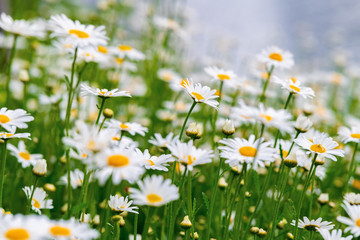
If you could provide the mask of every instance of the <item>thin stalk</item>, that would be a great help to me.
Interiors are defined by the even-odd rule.
[[[265,102],[266,96],[265,94],[266,92],[267,87],[270,81],[271,76],[274,69],[274,65],[273,64],[268,72],[267,78],[264,84],[261,96],[260,97],[260,102]]]
[[[133,231],[134,238],[132,239],[136,240],[137,236],[137,232],[138,218],[138,214],[135,214],[134,219],[134,233]]]
[[[8,67],[6,83],[6,104],[9,108],[10,100],[11,100],[10,93],[10,86],[12,65],[16,50],[16,45],[18,36],[16,33],[14,36],[12,47],[10,54],[9,62]]]
[[[98,133],[100,132],[106,120],[105,116],[103,120],[101,123],[99,128]]]
[[[5,139],[3,144],[2,157],[1,167],[0,184],[0,208],[4,207],[3,206],[3,190],[5,175],[6,162],[7,144],[7,139]]]
[[[183,125],[179,136],[179,140],[181,141],[182,136],[187,122],[189,117],[195,106],[197,102],[195,101],[194,101],[191,107],[190,108],[190,109],[186,117]]]
[[[213,120],[212,125],[212,141],[214,146],[215,146],[214,137],[215,139],[216,131],[216,122],[218,118],[218,110],[216,109],[214,109],[215,111]],[[224,81],[222,81],[220,82],[219,93],[219,107],[222,99],[222,92]]]
[[[114,239],[119,240],[120,238],[120,226],[119,222],[114,223],[116,224],[116,238]]]
[[[85,174],[84,179],[81,193],[80,198],[81,199],[83,204],[85,204],[87,200],[88,189],[89,187],[89,181],[92,173],[91,169],[88,173],[87,171],[87,167],[86,166],[85,172],[86,176]],[[86,208],[85,206],[82,210],[82,215],[81,213],[82,218],[81,221],[83,222],[86,210]]]
[[[154,207],[149,206],[148,209],[146,216],[144,227],[142,235],[142,240],[146,240],[147,239],[148,231],[150,224],[153,213],[155,209],[154,208]]]
[[[101,107],[100,105],[99,111],[96,122],[96,125],[98,125],[100,118],[102,112],[105,104],[106,98],[107,97],[100,97],[102,98]]]
[[[187,207],[190,220],[193,223],[195,223],[194,218],[194,213],[192,205],[192,178],[191,171],[188,171],[188,177],[187,200]],[[192,224],[191,229],[192,238],[195,239],[194,233],[195,231],[194,225],[196,224]]]
[[[347,191],[350,179],[352,177],[356,170],[355,157],[358,146],[358,142],[356,142],[354,148],[352,158],[350,164],[349,171],[346,182],[345,183],[345,192],[344,190],[345,194]]]
[[[36,187],[38,180],[39,177],[37,176],[36,175],[32,191],[29,199],[28,200],[28,204],[27,213],[29,213],[30,212],[32,208],[32,203],[31,205],[33,197]]]
[[[287,109],[288,106],[290,102],[290,100],[293,94],[294,93],[290,92],[286,101],[283,109]]]

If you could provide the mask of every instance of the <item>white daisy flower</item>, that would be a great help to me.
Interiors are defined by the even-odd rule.
[[[105,27],[103,26],[96,27],[92,25],[85,25],[81,24],[78,20],[73,21],[63,14],[59,15],[51,16],[50,23],[52,32],[51,37],[64,37],[74,48],[92,46],[96,47],[99,45],[106,45],[107,43],[108,37],[106,37]]]
[[[342,236],[342,231],[341,229],[337,230],[332,230],[330,234],[330,231],[326,229],[322,229],[324,230],[319,230],[319,231],[322,236],[324,240],[350,240],[354,237],[353,236],[349,236],[345,237]]]
[[[30,133],[17,133],[11,132],[13,133],[4,132],[0,132],[0,139],[6,140],[5,139],[17,138],[21,138],[30,139]]]
[[[170,162],[173,162],[174,160],[170,154],[162,155],[158,156],[160,157],[155,156],[151,156],[148,149],[146,149],[143,153],[138,149],[136,149],[136,153],[137,153],[139,158],[142,162],[144,167],[147,169],[159,170],[164,171],[168,171],[167,165],[168,166],[170,166],[166,163]]]
[[[214,80],[225,81],[232,80],[232,79],[236,78],[236,75],[233,71],[229,70],[224,70],[224,69],[213,66],[211,67],[207,67],[204,69],[207,74],[210,75],[213,79]]]
[[[322,218],[319,218],[315,220],[309,220],[305,215],[303,219],[304,220],[299,219],[298,228],[302,228],[307,230],[310,231],[330,230],[334,228],[332,227],[336,226],[330,222],[326,221],[322,221]],[[295,226],[296,225],[295,220],[292,220],[291,225]]]
[[[101,53],[93,47],[87,47],[85,48],[79,48],[78,51],[77,59],[80,60],[82,60],[86,62],[93,62],[100,63],[105,62],[109,60],[109,57],[106,55]]]
[[[98,89],[100,88],[95,89],[88,86],[84,84],[81,84],[81,96],[91,95],[95,95],[95,96],[107,98],[112,97],[118,97],[122,96],[131,97],[130,93],[126,91],[119,91],[118,89],[114,89],[110,91],[106,89]]]
[[[286,69],[290,69],[294,64],[293,56],[290,52],[286,51],[274,46],[272,46],[262,50],[261,54],[258,55],[258,60],[261,62],[265,63],[269,68],[273,66],[276,68]]]
[[[121,45],[121,44],[116,47],[109,48],[112,53],[117,55],[120,59],[125,59],[123,58],[127,57],[131,60],[143,60],[145,59],[145,55],[143,53],[136,49],[128,45]]]
[[[125,212],[123,211],[131,212],[137,214],[139,213],[135,210],[139,208],[135,206],[131,206],[132,202],[133,203],[132,199],[130,202],[128,199],[128,197],[125,198],[122,196],[117,195],[113,196],[111,195],[109,200],[108,201],[109,206],[112,211],[119,212]]]
[[[349,232],[350,231],[354,236],[355,237],[359,237],[360,235],[360,205],[351,205],[346,201],[344,201],[342,205],[343,208],[346,212],[350,218],[346,217],[340,216],[337,217],[337,221],[342,223],[346,225],[348,225],[349,226],[345,228],[345,232]]]
[[[164,69],[159,69],[157,73],[158,78],[166,82],[180,82],[182,78],[174,71],[172,69],[168,69],[162,68]]]
[[[360,143],[360,128],[358,127],[353,127],[350,129],[346,127],[343,126],[338,129],[338,134],[340,138],[341,141],[345,143],[352,142]]]
[[[179,189],[175,185],[171,184],[171,180],[169,179],[164,180],[163,176],[158,176],[154,175],[150,177],[150,176],[145,177],[143,181],[139,181],[138,184],[140,190],[134,188],[130,188],[129,190],[131,194],[130,197],[134,199],[134,203],[138,205],[145,205],[158,207],[166,204],[179,198]]]
[[[167,145],[168,149],[170,150],[172,155],[176,157],[180,163],[182,163],[187,166],[187,168],[191,171],[192,171],[194,166],[210,163],[211,162],[214,155],[212,150],[197,149],[193,144],[193,140],[188,141],[190,142],[184,143],[178,140],[175,142]]]
[[[33,210],[39,214],[41,214],[40,208],[41,209],[52,209],[53,207],[52,203],[54,202],[50,199],[46,199],[47,197],[47,195],[45,191],[41,188],[35,188],[35,190],[31,200],[32,210]],[[29,199],[31,196],[34,186],[30,186],[30,187],[27,186],[23,188],[23,190],[25,193],[27,198]]]
[[[303,167],[306,171],[310,171],[310,170],[312,163],[312,157],[308,156],[304,151],[300,150],[298,151],[296,151],[296,158],[299,167]],[[325,174],[326,170],[325,167],[321,166],[317,166],[315,174],[315,176],[322,180],[325,178]]]
[[[34,117],[33,117],[23,109],[9,110],[5,107],[4,107],[0,109],[0,126],[1,126],[8,131],[12,132],[16,130],[16,128],[18,128],[23,129],[29,127],[26,123],[34,120]]]
[[[344,197],[344,201],[348,202],[351,205],[360,205],[360,194],[355,194],[357,193],[349,192],[351,193],[346,193]]]
[[[133,135],[138,134],[144,136],[145,136],[145,134],[148,130],[147,128],[142,126],[141,124],[133,122],[133,123],[128,122],[124,123],[114,119],[111,119],[105,123],[105,126],[109,129],[114,129],[118,131],[118,132],[125,131],[129,132],[129,134]]]
[[[82,187],[84,179],[84,174],[81,170],[77,169],[73,170],[75,171],[70,171],[70,183],[73,189],[75,189],[79,187]],[[67,173],[60,178],[59,184],[67,185],[68,181],[68,178]],[[91,181],[89,178],[89,182]]]
[[[315,95],[314,91],[309,87],[305,87],[301,86],[301,82],[300,81],[295,79],[296,78],[281,79],[277,77],[274,77],[274,81],[282,86],[282,88],[287,90],[291,93],[300,95],[301,96],[306,99],[307,98],[313,98]]]
[[[230,118],[236,122],[245,123],[255,123],[256,121],[256,117],[255,119],[256,114],[253,114],[258,111],[257,108],[250,106],[248,106],[242,99],[238,101],[239,107],[235,107],[231,108],[230,114]]]
[[[18,162],[21,163],[23,168],[25,168],[36,163],[37,160],[41,160],[43,157],[43,155],[41,154],[30,154],[26,149],[24,141],[19,141],[18,146],[18,147],[13,146],[15,145],[9,144],[8,144],[7,148],[10,152],[10,154],[17,158]]]
[[[66,220],[52,221],[49,225],[48,223],[45,229],[46,229],[50,238],[50,239],[59,240],[77,239],[88,240],[92,239],[96,239],[99,237],[99,233],[95,230],[90,228],[90,226],[86,223],[81,223],[76,220],[73,217],[72,219],[65,221]]]
[[[251,164],[254,169],[258,169],[258,166],[265,167],[265,162],[273,162],[276,151],[274,148],[270,147],[271,142],[264,142],[264,139],[262,138],[255,140],[255,136],[251,135],[248,140],[239,138],[231,139],[223,139],[218,142],[225,145],[218,148],[222,151],[221,152],[220,156],[226,159],[226,163],[228,163],[231,167],[236,166],[240,164],[246,163]]]
[[[311,120],[305,116],[303,115],[299,115],[295,123],[294,128],[301,133],[303,133],[308,132],[311,128],[313,124]]]
[[[145,170],[141,165],[140,159],[138,157],[134,148],[128,148],[124,145],[120,145],[111,149],[106,149],[101,152],[95,156],[95,163],[99,170],[95,173],[99,181],[100,185],[104,185],[110,176],[112,176],[112,180],[115,185],[119,184],[122,180],[126,180],[131,183],[133,183],[138,180],[145,171]]]
[[[344,157],[344,151],[340,149],[335,149],[338,145],[338,143],[334,141],[333,140],[332,138],[327,136],[326,134],[320,133],[321,134],[316,134],[311,141],[307,139],[302,135],[304,134],[300,134],[298,138],[294,140],[299,146],[310,151],[307,153],[313,153],[317,154],[322,157],[326,158],[330,158],[332,160],[337,161],[336,156]]]
[[[38,22],[34,22],[23,20],[15,20],[10,16],[3,12],[0,16],[0,27],[4,30],[13,34],[19,35],[27,37],[37,37],[41,38],[45,36],[45,29],[44,25],[43,25]]]
[[[174,133],[170,132],[165,138],[162,137],[160,133],[156,133],[153,135],[155,136],[150,138],[149,143],[153,144],[154,145],[159,147],[166,148],[168,144],[172,144],[173,143],[177,140],[178,140],[178,136],[174,136]]]
[[[204,103],[216,109],[218,109],[219,102],[213,99],[220,97],[216,95],[215,94],[217,90],[213,89],[212,91],[208,86],[203,86],[199,83],[193,84],[192,81],[188,80],[183,80],[181,84],[186,90],[191,97],[197,102]]]
[[[293,123],[289,120],[291,120],[292,116],[289,112],[283,109],[277,110],[274,109],[270,107],[269,108],[265,108],[263,104],[259,104],[259,109],[255,109],[251,110],[254,112],[248,114],[268,127],[274,127],[278,129],[283,132],[287,132],[289,133],[293,132]]]

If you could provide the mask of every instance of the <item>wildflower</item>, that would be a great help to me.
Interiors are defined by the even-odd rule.
[[[110,209],[116,212],[123,212],[125,211],[134,213],[138,214],[138,212],[134,210],[137,209],[139,208],[135,206],[131,206],[131,204],[134,202],[132,201],[128,201],[128,197],[124,198],[123,196],[116,195],[114,196],[110,195],[110,200],[108,200],[109,207],[112,208]]]
[[[308,118],[302,115],[299,115],[297,119],[294,126],[297,131],[301,133],[305,133],[305,132],[309,131],[312,126],[312,121]]]
[[[34,193],[31,200],[32,210],[33,210],[39,214],[41,214],[41,213],[40,209],[52,209],[53,207],[52,202],[54,202],[50,199],[46,199],[47,195],[45,191],[41,188],[35,188]],[[30,198],[34,188],[34,186],[30,186],[30,187],[27,186],[23,188],[24,193],[25,191],[26,196],[28,199]]]
[[[74,48],[92,46],[96,47],[99,45],[106,45],[107,43],[108,37],[106,37],[105,27],[103,26],[96,27],[92,25],[84,25],[77,21],[73,21],[63,14],[51,16],[50,23],[52,32],[51,37],[62,37],[74,47]]]
[[[286,69],[290,69],[294,64],[293,56],[290,52],[286,51],[274,46],[272,46],[263,50],[258,56],[258,60],[264,63],[269,67],[273,66],[277,68]]]
[[[140,135],[145,136],[145,134],[148,130],[147,128],[142,126],[141,124],[133,122],[133,123],[128,122],[124,123],[114,119],[111,119],[111,120],[105,123],[105,125],[108,129],[117,130],[118,132],[125,131],[134,136],[135,134],[139,134]]]
[[[106,89],[98,89],[100,88],[95,89],[88,86],[84,84],[81,84],[81,94],[82,96],[89,95],[94,95],[100,97],[106,98],[115,97],[120,97],[122,96],[131,97],[130,93],[126,91],[118,91],[118,89],[114,89],[110,91]]]
[[[324,193],[320,194],[320,195],[317,200],[319,203],[323,205],[329,202],[329,194],[327,193]]]
[[[145,177],[143,181],[139,181],[138,183],[140,190],[134,188],[130,188],[131,198],[134,199],[134,203],[140,205],[145,205],[158,207],[166,204],[179,198],[179,194],[178,189],[175,185],[171,184],[171,180],[169,179],[164,180],[162,176],[152,175],[154,176],[149,176]]]
[[[140,160],[146,169],[150,169],[157,170],[166,171],[167,173],[168,169],[167,166],[168,166],[167,162],[173,162],[174,160],[170,154],[162,155],[158,156],[160,157],[155,156],[151,156],[148,149],[146,149],[143,153],[138,149],[136,149],[136,153],[137,153]]]
[[[0,139],[7,140],[7,139],[16,138],[21,138],[30,139],[30,133],[14,133],[14,131],[10,132],[12,133],[4,132],[0,132]]]
[[[188,229],[192,227],[192,224],[189,218],[189,216],[185,216],[181,223],[180,222],[180,226],[184,229]]]
[[[82,186],[83,184],[84,176],[84,174],[81,170],[77,169],[73,170],[75,171],[70,171],[70,179],[72,188],[75,189]],[[68,177],[66,173],[65,175],[60,178],[60,182],[58,183],[62,184],[67,185],[68,181]]]
[[[95,230],[90,228],[88,224],[84,223],[81,223],[77,222],[73,217],[72,219],[65,221],[66,220],[53,221],[49,224],[47,224],[46,229],[51,239],[61,240],[66,239],[83,239],[85,240],[96,239],[99,237],[99,233]]]
[[[39,23],[27,21],[25,20],[15,20],[10,16],[3,12],[0,16],[0,28],[1,28],[6,31],[16,35],[19,35],[27,37],[37,37],[41,38],[45,36],[45,30],[44,26]]]
[[[233,71],[229,70],[226,70],[219,68],[212,66],[214,67],[208,67],[204,69],[207,74],[211,76],[214,80],[225,81],[234,79],[236,76],[236,75]]]
[[[353,236],[349,236],[345,237],[342,236],[342,231],[341,229],[337,230],[332,230],[330,234],[330,231],[326,229],[319,231],[322,236],[324,240],[350,240],[354,237]]]
[[[315,220],[310,220],[305,216],[302,221],[300,218],[299,221],[298,228],[302,228],[307,230],[310,231],[330,230],[336,225],[332,224],[330,223],[332,222],[322,221],[322,218],[319,218]],[[292,220],[291,225],[295,226],[295,220]]]
[[[197,149],[193,144],[193,140],[188,141],[190,142],[184,143],[180,141],[178,139],[177,141],[173,143],[168,145],[168,149],[170,150],[171,154],[177,158],[180,163],[182,163],[187,166],[187,168],[191,171],[192,171],[194,166],[203,164],[210,163],[212,158],[214,157],[213,152],[212,150]]]
[[[201,124],[198,124],[194,122],[190,123],[188,128],[187,128],[185,132],[187,136],[193,139],[197,139],[201,138],[203,132],[203,128]]]
[[[131,60],[143,60],[145,59],[145,55],[140,51],[128,45],[123,45],[121,44],[114,48],[111,48],[110,51],[114,54],[115,54],[121,59],[125,59],[123,58],[127,57]]]
[[[176,141],[178,138],[177,136],[173,136],[175,135],[171,132],[164,138],[162,137],[160,133],[155,133],[154,137],[151,137],[149,141],[149,143],[150,143],[156,146],[161,147],[167,147],[167,145],[172,143]]]
[[[337,161],[336,157],[334,156],[339,156],[343,157],[344,155],[344,151],[340,149],[336,149],[337,145],[339,144],[334,141],[333,141],[331,137],[329,137],[325,134],[321,133],[316,133],[312,140],[313,141],[311,141],[307,139],[301,134],[298,138],[294,140],[298,145],[312,153],[318,154],[318,156],[323,156],[321,157],[329,158],[332,160]]]
[[[18,162],[21,163],[22,167],[25,168],[36,163],[36,161],[42,159],[43,155],[41,154],[30,154],[26,149],[24,141],[20,140],[18,144],[18,147],[13,146],[15,145],[10,144],[9,143],[7,147],[10,152],[10,154],[17,158]]]
[[[220,156],[226,159],[225,163],[228,163],[231,167],[235,166],[239,164],[247,163],[251,164],[254,169],[258,169],[258,166],[265,167],[265,161],[270,162],[274,161],[274,155],[276,150],[270,147],[271,143],[269,142],[264,142],[264,139],[262,138],[255,140],[255,136],[251,135],[248,140],[240,138],[230,139],[223,139],[218,142],[225,145],[218,148],[222,151],[221,152]]]
[[[338,131],[338,133],[340,137],[341,141],[345,142],[343,143],[354,142],[359,143],[360,141],[360,128],[358,127],[353,127],[350,129],[346,127],[340,127]]]
[[[8,131],[13,132],[18,128],[23,129],[29,127],[26,123],[34,120],[34,117],[33,117],[23,109],[9,110],[8,111],[6,107],[4,107],[0,109],[0,126],[1,126]]]
[[[212,107],[217,109],[219,104],[219,102],[213,99],[220,97],[216,95],[215,96],[216,90],[212,90],[208,87],[207,86],[203,86],[199,83],[193,84],[191,81],[187,80],[182,81],[182,85],[186,90],[188,93],[194,100],[196,102],[204,103]]]
[[[36,161],[36,162],[32,170],[33,174],[39,177],[42,177],[46,175],[47,171],[47,164],[45,159],[43,159]]]
[[[259,104],[259,109],[253,109],[251,113],[249,113],[251,117],[255,118],[266,126],[269,127],[274,127],[284,132],[289,132],[289,133],[293,131],[292,124],[290,121],[292,117],[290,113],[283,109],[277,110],[274,109],[270,107],[266,108],[265,108],[263,104]]]
[[[295,79],[296,78],[281,79],[277,77],[274,77],[274,82],[278,83],[278,84],[282,85],[282,88],[287,90],[291,93],[299,95],[304,98],[313,98],[315,95],[314,91],[309,87],[305,87],[301,86],[301,82],[300,81]]]
[[[346,193],[344,197],[344,201],[348,202],[351,205],[360,205],[360,194],[355,194],[357,193],[349,192],[351,193]]]
[[[234,125],[232,121],[228,119],[226,119],[225,122],[224,127],[223,125],[222,131],[225,135],[229,136],[234,134],[235,133],[235,129]]]
[[[345,232],[346,232],[350,231],[354,236],[355,237],[359,237],[360,235],[360,206],[358,205],[351,205],[346,201],[344,201],[342,205],[343,208],[346,212],[350,218],[342,216],[338,216],[337,219],[337,221],[342,223],[348,226],[348,227],[345,228]]]

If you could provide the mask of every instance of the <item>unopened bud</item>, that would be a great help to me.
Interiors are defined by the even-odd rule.
[[[292,233],[288,232],[286,236],[288,238],[286,239],[293,240],[294,239],[294,235]]]
[[[27,70],[23,69],[21,71],[20,69],[19,76],[19,80],[23,82],[24,83],[28,82],[30,79],[29,75]]]
[[[46,175],[47,171],[47,164],[45,159],[40,159],[42,160],[38,160],[35,164],[35,165],[32,170],[33,174],[39,177],[42,177]]]
[[[192,224],[188,216],[185,216],[183,220],[180,224],[180,226],[184,229],[188,229],[192,227]]]
[[[99,215],[95,215],[95,216],[92,221],[94,223],[92,224],[99,225],[100,223],[100,216]]]
[[[56,189],[55,185],[54,185],[50,183],[46,183],[44,186],[45,190],[52,192],[55,192],[56,190]]]
[[[288,223],[286,219],[284,217],[277,225],[277,226],[279,229],[283,229],[286,224]]]
[[[290,168],[296,167],[298,165],[298,161],[295,159],[286,158],[285,160],[284,158],[284,165]]]
[[[258,233],[260,229],[257,227],[254,226],[250,228],[250,232],[254,234],[257,234]]]
[[[260,238],[266,237],[267,233],[267,231],[263,230],[265,229],[260,228],[257,234]]]
[[[222,189],[225,189],[228,185],[224,177],[221,177],[218,182],[218,187]]]
[[[297,119],[295,124],[295,128],[298,132],[303,133],[307,132],[312,126],[312,121],[308,118],[302,115],[300,115]]]
[[[317,158],[315,161],[315,165],[317,166],[321,165],[324,165],[325,163],[324,159],[321,158]]]
[[[225,135],[229,136],[234,134],[235,133],[235,129],[233,124],[231,120],[227,119],[225,121],[224,127],[223,125],[222,131]]]
[[[329,194],[327,193],[322,193],[317,200],[321,205],[324,205],[328,203],[329,201]]]
[[[194,237],[193,238],[195,239],[199,239],[199,236],[197,232],[194,232]],[[190,233],[191,238],[192,237],[192,233]]]
[[[111,221],[114,222],[119,222],[122,218],[123,220],[123,217],[119,215],[115,215],[111,217]]]
[[[198,134],[199,129],[197,128],[197,124],[194,122],[192,122],[186,130],[186,132],[185,132],[188,137],[192,138],[196,138]]]
[[[111,118],[115,115],[114,114],[113,110],[109,108],[105,108],[103,111],[103,116],[106,118]]]

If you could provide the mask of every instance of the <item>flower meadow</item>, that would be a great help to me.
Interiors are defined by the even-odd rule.
[[[32,7],[41,5],[43,10],[21,9],[14,16],[0,12],[1,43],[0,90],[0,239],[13,240],[164,239],[225,239],[310,239],[341,240],[360,239],[360,171],[357,153],[360,136],[359,96],[357,92],[360,70],[337,62],[332,70],[307,71],[306,66],[297,65],[297,55],[263,40],[268,45],[253,56],[246,72],[238,72],[220,60],[210,63],[189,61],[184,54],[189,34],[183,6],[159,1],[140,7],[127,1],[99,0],[92,10],[85,8],[82,13],[74,5],[50,1],[40,4],[35,0]],[[163,7],[171,9],[165,15]]]

